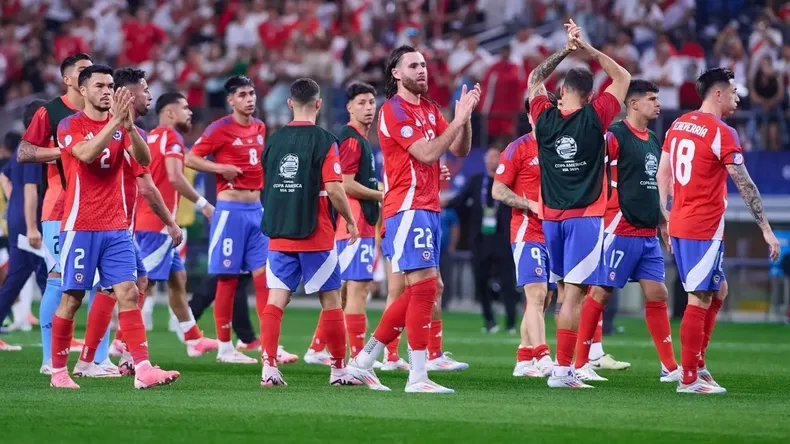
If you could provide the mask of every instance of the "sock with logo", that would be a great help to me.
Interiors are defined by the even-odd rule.
[[[647,301],[645,304],[645,316],[647,327],[650,333],[657,351],[660,361],[667,371],[674,371],[677,367],[677,363],[675,358],[671,336],[671,327],[669,321],[667,309],[667,303],[664,301]]]
[[[319,319],[315,330],[314,335],[309,348],[315,352],[320,352],[324,350],[326,346],[326,344],[322,336],[322,326],[321,321],[322,319],[319,315]]]
[[[533,355],[535,359],[539,361],[543,358],[547,356],[550,356],[550,350],[548,345],[546,344],[541,344],[533,348]]]
[[[276,360],[282,321],[283,310],[273,304],[267,304],[261,315],[261,331],[262,359],[264,363],[272,367],[278,366]]]
[[[124,332],[124,341],[136,367],[140,364],[148,361],[149,357],[146,330],[143,322],[141,310],[138,307],[133,309],[119,312],[119,323]]]
[[[365,314],[345,314],[345,321],[348,338],[349,352],[350,357],[353,358],[357,356],[364,346],[366,333],[367,321]]]
[[[214,316],[218,342],[230,343],[231,339],[232,318],[233,308],[233,301],[238,283],[238,276],[227,276],[218,278],[218,280],[214,305]]]
[[[590,348],[590,352],[588,356],[589,360],[596,360],[604,356],[602,341],[603,313],[601,313],[597,324],[595,330],[592,340],[592,344]]]
[[[697,380],[697,372],[699,357],[704,337],[705,318],[708,310],[701,307],[690,304],[686,307],[680,328],[681,350],[681,364],[683,369],[682,384],[691,384]]]
[[[408,333],[407,339],[410,349],[415,352],[423,352],[427,349],[430,333],[431,315],[436,296],[436,287],[437,277],[427,278],[408,286],[411,296],[406,315],[406,326]]]
[[[576,347],[577,339],[577,333],[568,329],[557,329],[556,337],[557,343],[556,348],[556,353],[557,367],[561,367],[561,370],[567,370],[571,365],[573,361],[574,348]],[[562,373],[558,370],[555,374],[559,375]]]
[[[586,297],[582,307],[577,339],[576,346],[576,355],[575,368],[581,368],[588,362],[592,343],[596,327],[603,313],[604,305],[600,303],[591,297]],[[558,339],[558,354],[559,352],[559,337]]]
[[[711,336],[714,329],[718,313],[723,304],[722,300],[714,297],[711,301],[711,304],[707,311],[705,320],[704,335],[698,367],[702,368],[705,367],[705,358],[706,350],[710,342]]]
[[[345,368],[346,344],[346,327],[343,312],[341,308],[327,310],[322,310],[320,316],[323,327],[323,332],[327,345],[327,349],[331,357],[331,367],[334,369],[340,369]]]
[[[435,320],[431,321],[429,330],[428,351],[428,359],[431,360],[438,358],[442,355],[442,320]]]
[[[41,330],[41,339],[43,355],[42,364],[46,364],[52,357],[52,325],[54,316],[62,296],[61,287],[61,278],[48,278],[44,293],[42,297],[39,309],[39,318]]]
[[[67,319],[54,315],[52,322],[51,355],[52,359],[52,370],[66,369],[67,365],[71,342],[73,335],[74,320]]]
[[[385,346],[387,351],[386,356],[386,361],[395,362],[399,360],[399,347],[401,335],[399,334],[391,341]]]

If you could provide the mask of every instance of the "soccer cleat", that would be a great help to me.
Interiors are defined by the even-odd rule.
[[[32,313],[28,313],[26,317],[27,322],[32,325],[34,326],[36,325],[40,325],[40,323],[39,319],[35,317]]]
[[[429,360],[426,364],[426,371],[458,371],[467,369],[470,366],[466,363],[460,362],[455,360],[450,357],[451,353],[445,352],[437,358]]]
[[[1,339],[0,340],[0,351],[21,351],[22,347],[18,345],[12,345],[7,343]]]
[[[589,363],[593,369],[598,370],[624,370],[630,368],[631,364],[627,362],[623,361],[619,361],[615,360],[611,354],[604,354],[601,358],[594,360],[590,360]]]
[[[698,375],[699,379],[702,379],[705,383],[714,387],[721,387],[713,378],[711,374],[706,367],[698,368]]]
[[[330,374],[330,386],[356,386],[363,385],[363,382],[351,376],[347,371],[339,375]]]
[[[112,361],[108,358],[106,359],[100,363],[96,364],[96,365],[102,369],[107,372],[113,373],[117,373],[118,376],[122,376],[120,372],[119,367],[112,363]]]
[[[135,375],[135,366],[133,360],[131,356],[128,352],[124,352],[120,358],[118,366],[120,374],[124,376],[130,376]]]
[[[258,363],[257,359],[247,356],[235,349],[231,348],[223,352],[218,353],[216,358],[217,362],[223,363],[240,364],[256,364]]]
[[[51,375],[52,373],[52,363],[51,359],[50,359],[40,367],[40,374],[47,375]]]
[[[78,339],[72,338],[70,347],[69,351],[73,353],[79,353],[81,352],[84,345],[85,345],[83,341]]]
[[[534,360],[529,361],[518,361],[513,371],[513,376],[518,377],[533,377],[540,378],[545,376],[534,364]]]
[[[445,394],[451,394],[456,392],[452,389],[444,387],[426,378],[415,382],[408,381],[405,390],[406,393],[422,393]]]
[[[237,341],[236,345],[236,349],[242,352],[251,351],[261,351],[261,342],[257,337],[255,340],[249,343],[245,343],[240,340]]]
[[[547,355],[538,360],[535,365],[541,372],[542,376],[545,377],[549,376],[551,373],[555,364],[553,360]]]
[[[146,331],[152,331],[154,327],[153,318],[153,311],[151,310],[147,310],[144,308],[141,313],[142,315],[143,321],[145,328]]]
[[[267,387],[270,386],[286,386],[288,385],[284,380],[278,368],[267,365],[264,365],[262,371],[261,382],[261,386]]]
[[[718,386],[712,386],[708,384],[698,376],[697,380],[690,384],[683,384],[681,380],[679,383],[677,389],[676,388],[677,393],[709,394],[721,394],[726,393],[726,389],[722,387]]]
[[[596,373],[592,367],[589,362],[579,369],[575,369],[575,372],[579,380],[584,381],[608,381],[608,379],[600,376]]]
[[[298,356],[294,354],[288,352],[284,349],[282,345],[278,345],[277,354],[276,359],[278,364],[287,364],[294,363],[298,361]]]
[[[398,360],[394,361],[385,360],[381,368],[381,371],[409,371],[410,367],[408,363],[404,360],[402,358],[398,358]]]
[[[360,366],[357,362],[355,357],[346,365],[347,372],[352,376],[368,386],[371,390],[382,391],[390,391],[390,389],[382,384],[376,375],[372,368],[367,368]]]
[[[373,362],[373,369],[380,369],[383,367],[383,363],[377,360]]]
[[[124,350],[124,346],[122,342],[116,339],[114,340],[113,340],[109,348],[109,355],[114,357],[118,357],[122,356]]]
[[[152,366],[150,363],[144,362],[137,366],[134,383],[135,389],[145,389],[157,386],[169,385],[178,380],[180,376],[180,373],[176,371],[166,371],[159,368],[159,366]]]
[[[15,321],[8,326],[8,331],[17,331],[28,332],[32,331],[33,327],[26,319],[20,319],[19,321]]]
[[[193,340],[187,341],[187,353],[189,357],[197,357],[201,356],[206,353],[217,349],[217,340],[203,337],[202,338]]]
[[[75,377],[89,377],[98,378],[119,377],[123,376],[118,372],[108,371],[92,362],[86,362],[79,360],[75,366],[71,374]]]
[[[568,370],[567,374],[563,375],[556,375],[556,367],[549,377],[547,381],[548,386],[552,388],[572,388],[576,389],[583,388],[593,388],[593,387],[584,383],[580,380],[572,369]]]
[[[308,350],[303,357],[304,362],[308,364],[317,365],[325,365],[329,366],[331,363],[331,358],[329,354],[324,350],[318,352],[312,349],[308,349]]]
[[[68,369],[64,368],[52,373],[51,374],[50,386],[55,388],[78,389],[81,387],[73,381],[69,375],[67,370]]]
[[[680,382],[682,378],[682,369],[679,365],[676,369],[670,372],[662,368],[660,376],[660,382]]]

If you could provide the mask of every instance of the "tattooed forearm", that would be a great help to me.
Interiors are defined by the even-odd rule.
[[[148,202],[149,206],[154,213],[160,220],[166,224],[170,224],[172,221],[172,217],[170,213],[162,207],[156,203]]]
[[[528,85],[531,96],[542,87],[545,81],[562,61],[566,57],[571,53],[570,49],[564,47],[551,55],[533,70],[530,74],[528,81]]]
[[[20,163],[45,163],[54,161],[60,159],[60,150],[56,148],[51,148],[39,147],[23,140],[17,150],[17,161]]]
[[[525,210],[529,210],[529,201],[525,198],[517,195],[505,185],[499,182],[495,181],[492,188],[492,194],[493,198],[498,200],[513,208]]]
[[[727,168],[729,174],[739,191],[744,201],[759,227],[764,230],[770,228],[764,209],[763,202],[759,191],[750,176],[744,164],[738,165],[729,164]]]

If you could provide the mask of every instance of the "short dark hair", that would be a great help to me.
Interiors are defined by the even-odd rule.
[[[86,81],[95,73],[102,74],[113,75],[113,69],[106,65],[98,64],[100,65],[93,65],[84,69],[79,75],[78,80],[78,86],[83,86]]]
[[[563,85],[568,89],[570,89],[578,93],[583,96],[589,95],[592,91],[594,82],[593,77],[593,73],[587,68],[580,67],[570,69],[566,74]]]
[[[735,78],[734,72],[726,68],[718,67],[720,68],[712,68],[705,71],[698,77],[696,84],[696,90],[700,98],[704,100],[708,93],[717,85],[723,83],[728,83]]]
[[[65,58],[62,62],[60,66],[60,71],[62,76],[65,75],[65,71],[74,66],[80,61],[85,60],[89,61],[93,64],[93,60],[91,56],[85,53],[76,53]]]
[[[650,92],[658,94],[660,88],[654,82],[646,80],[640,79],[635,79],[630,82],[625,99],[626,105],[633,96],[637,96],[641,97]]]
[[[555,94],[551,92],[547,92],[547,97],[550,102],[553,106],[557,106],[558,104],[558,100]],[[524,105],[526,113],[529,114],[530,110],[529,98],[528,98],[524,100]]]
[[[300,78],[293,82],[290,87],[290,98],[295,102],[299,104],[306,104],[319,98],[320,96],[320,88],[318,84],[315,80],[308,78]]]
[[[165,106],[176,103],[182,99],[186,100],[185,96],[179,92],[168,92],[161,95],[157,100],[155,106],[155,111],[158,116]]]
[[[146,72],[143,70],[135,68],[121,68],[115,70],[113,74],[114,85],[114,89],[119,89],[119,88],[131,85],[136,85],[146,77]]]
[[[239,88],[244,87],[250,87],[254,88],[254,84],[250,78],[246,76],[240,75],[230,77],[224,84],[224,89],[227,95],[230,95],[236,92]]]
[[[346,90],[346,94],[347,102],[353,101],[358,95],[365,94],[373,94],[375,97],[376,89],[372,85],[362,82],[356,82],[348,86]]]
[[[387,60],[385,75],[386,82],[385,83],[385,94],[388,99],[394,96],[397,92],[398,87],[397,85],[397,81],[392,74],[392,70],[398,65],[403,55],[409,53],[418,51],[414,47],[407,45],[402,45],[391,52]]]
[[[46,101],[39,99],[35,99],[28,104],[24,109],[23,118],[24,127],[27,129],[30,125],[36,111],[46,103]]]

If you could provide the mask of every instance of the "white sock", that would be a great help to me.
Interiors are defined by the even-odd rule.
[[[231,341],[227,342],[218,341],[218,354],[229,353],[233,352],[235,349]]]
[[[153,311],[155,304],[154,298],[152,297],[146,297],[142,310],[143,313],[147,314],[151,314]]]
[[[588,354],[588,360],[595,360],[599,359],[604,356],[603,346],[601,342],[595,342],[591,344],[590,350]]]
[[[355,358],[358,364],[365,368],[370,368],[384,349],[386,345],[380,342],[372,336],[371,337],[362,350]]]
[[[555,365],[553,368],[552,372],[553,376],[558,377],[562,377],[569,376],[571,369],[571,367],[567,366],[561,366]]]
[[[182,332],[186,332],[196,325],[196,321],[194,319],[187,321],[183,322],[179,322],[179,326]]]
[[[409,383],[421,380],[427,379],[426,361],[427,359],[427,350],[411,350],[410,348],[409,353],[410,370],[409,375]]]

